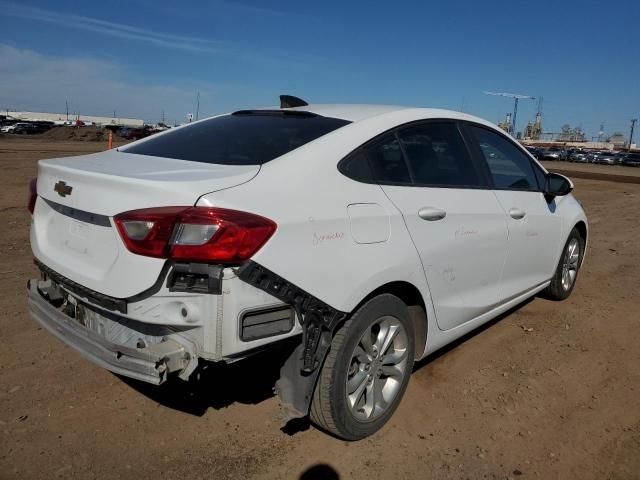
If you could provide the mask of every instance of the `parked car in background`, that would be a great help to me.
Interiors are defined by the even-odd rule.
[[[19,122],[12,120],[5,120],[7,119],[0,121],[0,133],[9,133],[9,129],[15,124]]]
[[[568,178],[546,170],[509,135],[484,119],[445,110],[377,105],[309,105],[296,97],[282,96],[280,108],[242,110],[206,119],[112,150],[86,156],[41,160],[31,188],[31,247],[41,276],[27,282],[29,308],[33,318],[51,333],[94,362],[121,375],[160,385],[171,375],[187,380],[201,362],[234,362],[287,340],[295,349],[281,367],[276,387],[286,420],[310,415],[314,424],[340,438],[354,440],[373,434],[389,420],[405,392],[415,362],[542,291],[550,299],[565,300],[574,288],[587,244],[587,219]],[[230,387],[219,381],[214,387],[221,392]]]
[[[42,133],[48,130],[53,126],[53,122],[41,121],[35,121],[31,122],[18,122],[11,125],[5,126],[0,129],[0,132],[4,133],[21,134],[37,134]]]
[[[542,155],[542,159],[549,160],[566,160],[566,151],[559,147],[550,147],[543,150]]]
[[[575,149],[570,152],[568,156],[568,160],[572,162],[587,163],[589,162],[589,152],[585,150]]]
[[[30,124],[23,122],[19,122],[11,125],[5,126],[1,129],[2,133],[15,133],[16,128],[20,129]]]
[[[527,151],[537,159],[541,159],[542,157],[543,149],[542,149],[538,147],[530,146],[526,146]]]
[[[120,130],[119,135],[129,140],[137,140],[145,138],[158,132],[150,127],[146,126],[139,128],[135,128],[125,127]]]
[[[12,133],[15,134],[33,134],[42,133],[40,128],[36,125],[30,123],[27,123],[23,124],[18,124],[14,129]]]
[[[640,152],[629,152],[625,153],[622,153],[620,163],[625,166],[640,167]]]
[[[601,164],[612,165],[616,165],[620,163],[620,159],[618,153],[613,151],[601,151],[597,156],[594,161],[594,163]]]
[[[588,156],[589,162],[590,163],[595,163],[595,164],[599,163],[599,157],[606,155],[608,155],[611,153],[608,151],[599,150],[595,150],[590,152]]]
[[[15,129],[13,133],[20,134],[40,134],[45,132],[52,128],[53,124],[52,122],[34,121],[36,122],[30,122],[20,127]]]

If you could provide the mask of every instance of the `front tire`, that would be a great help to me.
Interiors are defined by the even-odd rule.
[[[566,242],[561,256],[555,272],[550,284],[543,292],[544,297],[554,300],[563,300],[569,297],[575,285],[584,253],[584,240],[577,229],[574,226]]]
[[[413,328],[406,305],[397,297],[390,294],[383,294],[373,298],[360,307],[335,335],[315,388],[310,414],[311,421],[320,428],[344,440],[357,440],[375,433],[388,421],[398,406],[405,391],[412,371],[414,360],[414,347]]]

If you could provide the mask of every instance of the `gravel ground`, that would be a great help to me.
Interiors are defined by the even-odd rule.
[[[95,151],[103,145],[78,142],[53,142],[0,138],[0,162],[5,186],[0,192],[0,259],[0,479],[167,478],[328,478],[460,478],[623,479],[640,478],[640,305],[638,291],[640,283],[640,185],[575,178],[576,193],[589,215],[591,231],[585,264],[571,299],[560,303],[534,299],[417,365],[400,408],[384,430],[364,441],[349,443],[331,438],[303,422],[285,432],[280,430],[277,401],[270,388],[278,373],[276,353],[208,371],[199,382],[170,384],[159,388],[125,380],[91,364],[36,325],[25,311],[25,281],[35,274],[28,242],[27,182],[35,173],[37,159]]]

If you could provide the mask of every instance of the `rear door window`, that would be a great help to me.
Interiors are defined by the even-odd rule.
[[[142,142],[122,149],[122,152],[192,161],[204,163],[232,165],[261,165],[296,149],[349,123],[345,120],[321,116],[306,112],[286,111],[245,111],[213,118],[150,138]]]
[[[409,127],[398,132],[398,135],[412,173],[414,183],[425,186],[448,187],[478,187],[487,186],[487,182],[483,181],[482,175],[477,169],[469,154],[456,124],[452,123],[427,123]]]
[[[470,125],[469,130],[477,142],[491,173],[495,188],[499,189],[522,190],[534,191],[539,190],[538,183],[530,158],[510,141],[501,135],[486,128]]]

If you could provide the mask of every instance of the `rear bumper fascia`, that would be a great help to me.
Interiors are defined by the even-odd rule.
[[[38,292],[38,280],[28,280],[28,305],[31,316],[48,331],[87,359],[99,366],[118,374],[156,385],[163,383],[171,372],[178,372],[182,376],[192,371],[197,360],[188,346],[171,339],[143,348],[134,348],[113,343],[85,327],[54,307]]]

